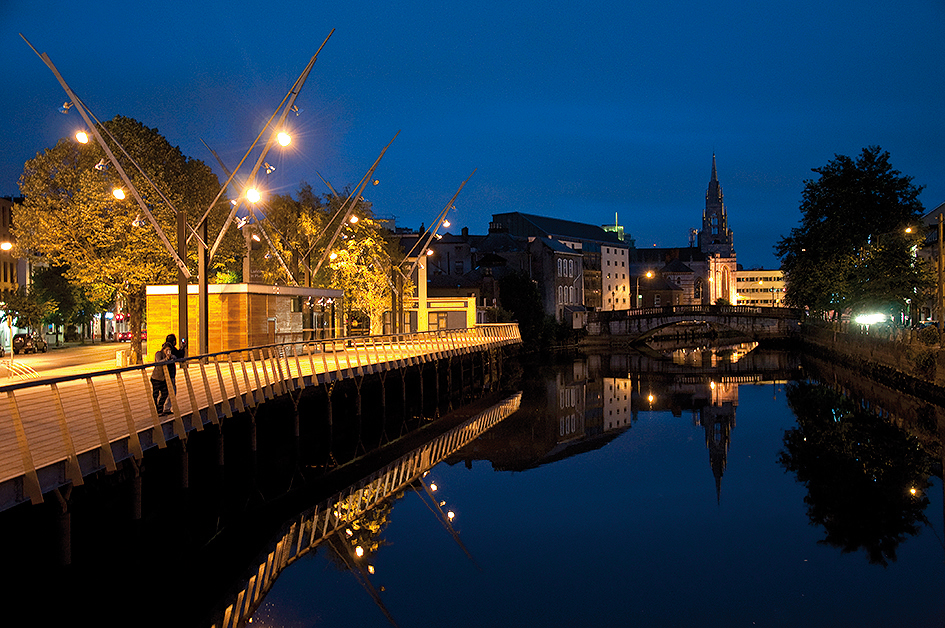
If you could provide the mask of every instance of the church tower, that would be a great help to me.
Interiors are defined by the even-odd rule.
[[[723,192],[717,176],[716,161],[715,153],[713,154],[711,176],[706,195],[706,200],[702,228],[698,237],[700,250],[707,254],[716,254],[724,258],[731,258],[735,256],[732,231],[728,229],[726,212],[723,201]]]

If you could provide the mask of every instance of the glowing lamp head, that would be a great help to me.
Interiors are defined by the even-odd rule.
[[[115,188],[112,190],[112,194],[116,200],[122,200],[125,198],[125,194],[123,190],[120,188]]]
[[[329,256],[330,261],[331,260],[335,260],[338,256],[336,252],[331,252]]]
[[[83,131],[78,131],[75,135],[75,139],[80,143],[85,144],[89,142],[89,137],[87,133]]]
[[[653,274],[652,271],[647,271],[646,273],[646,277],[648,278],[652,278]]]
[[[442,226],[447,228],[450,227],[451,224],[449,220],[444,220],[442,224],[444,225]]]
[[[249,188],[246,192],[246,196],[247,200],[251,203],[258,203],[261,197],[259,191],[255,188]]]
[[[359,546],[355,547],[355,552],[358,557],[363,557],[364,553],[364,551],[363,547]]]
[[[277,140],[281,146],[288,146],[291,142],[291,138],[289,134],[283,131],[277,135]]]
[[[0,250],[5,251],[9,251],[13,248],[13,244],[11,242],[7,241],[2,241],[4,242],[0,242]]]
[[[356,224],[358,221],[359,220],[357,216],[353,215],[352,215],[349,220],[350,223],[352,224]]]

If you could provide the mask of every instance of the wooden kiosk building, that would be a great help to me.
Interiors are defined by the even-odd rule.
[[[208,352],[212,353],[283,342],[332,338],[343,335],[342,314],[342,290],[240,283],[236,284],[212,284],[208,286]],[[195,351],[198,325],[198,285],[190,285],[188,291],[188,329],[186,334],[178,330],[178,285],[155,285],[147,287],[147,356],[153,356],[169,333],[188,338],[189,351]]]

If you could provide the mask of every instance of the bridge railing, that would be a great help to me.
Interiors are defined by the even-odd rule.
[[[752,306],[720,305],[665,305],[667,306],[617,310],[602,310],[591,314],[599,320],[613,320],[632,317],[651,317],[673,315],[749,315],[782,318],[800,318],[800,310],[792,308]]]
[[[154,403],[150,378],[154,363],[54,378],[31,380],[0,386],[0,511],[26,499],[38,504],[43,501],[43,493],[66,484],[82,485],[83,477],[99,470],[116,471],[118,461],[129,458],[142,459],[144,450],[154,447],[164,448],[169,438],[186,438],[187,434],[272,398],[314,384],[349,378],[483,349],[521,342],[517,324],[492,324],[473,328],[378,336],[362,336],[260,346],[179,359],[175,386],[168,386],[172,415],[160,415]]]

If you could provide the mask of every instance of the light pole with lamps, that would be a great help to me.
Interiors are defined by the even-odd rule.
[[[634,309],[642,307],[639,301],[642,297],[640,293],[640,274],[636,278],[635,288]],[[653,272],[648,270],[645,274],[645,278],[652,278]]]

